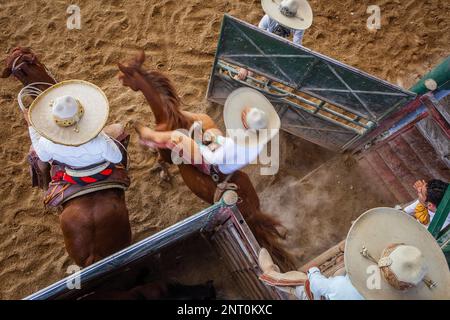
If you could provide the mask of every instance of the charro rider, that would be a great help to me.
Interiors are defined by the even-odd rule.
[[[260,266],[263,272],[260,279],[268,284],[279,288],[295,295],[300,299],[358,300],[365,299],[391,299],[395,300],[426,299],[450,299],[450,271],[445,257],[439,245],[429,232],[416,221],[399,210],[388,208],[375,208],[361,215],[353,224],[347,236],[344,254],[344,259],[346,275],[327,278],[323,275],[318,267],[310,268],[307,275],[297,270],[282,274],[272,260],[267,250],[262,249],[259,258]]]
[[[136,128],[142,142],[152,147],[167,148],[177,152],[181,151],[183,159],[199,168],[205,173],[212,175],[223,175],[230,176],[237,171],[256,160],[268,142],[277,135],[280,127],[280,119],[274,108],[264,95],[253,89],[247,88],[241,88],[232,92],[226,100],[224,108],[224,120],[228,136],[224,136],[218,129],[211,129],[205,132],[202,139],[193,139],[179,131],[170,131],[162,132],[153,130],[137,123]]]
[[[33,102],[29,109],[23,112],[29,127],[29,132],[34,152],[41,162],[48,162],[52,164],[51,181],[45,200],[46,205],[56,206],[65,201],[70,194],[76,193],[99,183],[104,180],[111,179],[116,170],[122,168],[123,155],[117,144],[109,137],[118,138],[123,132],[123,128],[119,125],[112,125],[107,128],[109,135],[102,130],[105,126],[109,113],[109,104],[106,96],[100,88],[88,82],[79,80],[71,80],[56,84],[41,93]],[[127,178],[122,179],[116,177],[117,183],[127,184]]]

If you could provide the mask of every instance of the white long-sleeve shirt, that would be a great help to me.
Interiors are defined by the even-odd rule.
[[[204,159],[207,163],[217,165],[219,170],[224,174],[230,174],[250,164],[256,160],[264,147],[259,145],[253,146],[247,146],[236,144],[232,138],[218,136],[217,139],[217,143],[221,146],[213,152],[206,146],[200,144],[200,151]]]
[[[320,300],[322,296],[329,300],[364,300],[364,299],[352,284],[348,276],[338,276],[327,278],[321,274],[320,270],[316,266],[308,270],[308,278],[310,282],[310,288],[315,300]],[[297,297],[301,295],[303,290],[303,286],[296,288]]]
[[[417,200],[411,204],[405,208],[404,207],[404,211],[408,214],[412,216],[414,216],[415,212],[415,209],[420,202],[418,201],[420,200]],[[450,213],[447,217],[441,230],[448,226],[450,223]],[[430,216],[430,222],[431,222],[435,214],[436,213],[429,210],[428,211],[428,212]]]
[[[261,20],[259,23],[258,27],[271,33],[273,33],[274,29],[280,24],[278,22],[271,18],[267,15],[265,15]],[[302,45],[302,41],[304,33],[304,30],[302,30],[290,29],[292,34],[293,34],[293,42],[297,44]]]
[[[29,132],[33,147],[40,160],[44,162],[48,162],[54,160],[67,165],[80,168],[89,166],[106,161],[113,163],[119,163],[122,159],[122,155],[119,148],[109,136],[102,132],[94,139],[80,146],[67,146],[54,143],[40,135],[33,127],[29,127]]]

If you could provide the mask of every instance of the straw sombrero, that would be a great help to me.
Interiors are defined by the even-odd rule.
[[[29,116],[31,124],[40,135],[55,143],[70,146],[78,146],[88,142],[96,137],[101,131],[106,124],[109,112],[109,104],[106,96],[100,88],[91,83],[80,80],[71,80],[58,83],[43,92],[34,100],[29,109]]]
[[[313,19],[313,13],[311,8],[309,4],[306,0],[262,0],[261,3],[263,9],[267,15],[282,25],[289,28],[299,30],[304,30],[310,27],[312,23]]]
[[[391,208],[376,208],[366,212],[355,221],[348,234],[345,249],[345,264],[347,273],[352,283],[359,293],[367,299],[385,299],[400,300],[429,299],[450,299],[450,272],[443,252],[431,234],[413,218],[401,211]],[[373,267],[380,271],[380,287],[374,286],[370,278],[373,274]]]
[[[264,145],[278,134],[281,124],[280,118],[270,101],[261,93],[254,89],[242,87],[229,94],[224,106],[224,120],[228,135],[235,139],[238,144],[246,144],[250,146],[259,145]]]

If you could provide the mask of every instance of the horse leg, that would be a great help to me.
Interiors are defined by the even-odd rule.
[[[60,222],[65,242],[67,252],[77,265],[85,267],[128,246],[131,242],[131,230],[129,220],[128,211],[125,204],[124,192],[120,190],[111,189],[85,195],[69,201],[65,206],[63,211],[60,216]]]
[[[161,182],[170,182],[172,178],[172,176],[169,171],[169,167],[163,156],[159,153],[158,152],[158,157],[156,162],[152,168],[150,170],[151,173],[155,173],[159,172],[159,176],[161,180]]]

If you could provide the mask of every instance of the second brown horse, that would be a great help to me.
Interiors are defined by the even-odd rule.
[[[119,64],[120,73],[119,77],[123,84],[129,87],[134,91],[141,91],[147,100],[153,112],[156,122],[155,131],[170,131],[178,129],[189,129],[195,121],[201,120],[204,130],[217,127],[214,122],[207,114],[196,114],[180,110],[181,101],[171,81],[164,75],[156,71],[147,72],[142,66],[145,60],[145,52],[140,52],[133,60],[126,64]],[[259,243],[270,251],[279,265],[292,269],[293,265],[292,259],[280,244],[280,234],[277,229],[281,225],[277,220],[261,211],[259,198],[247,174],[237,170],[229,182],[238,185],[237,193],[241,200],[238,204],[239,209]],[[213,204],[216,187],[215,183],[210,176],[201,172],[192,165],[180,164],[179,168],[182,178],[190,189],[199,197],[208,203]],[[159,152],[162,159],[167,162],[171,163],[171,151],[160,149]]]

